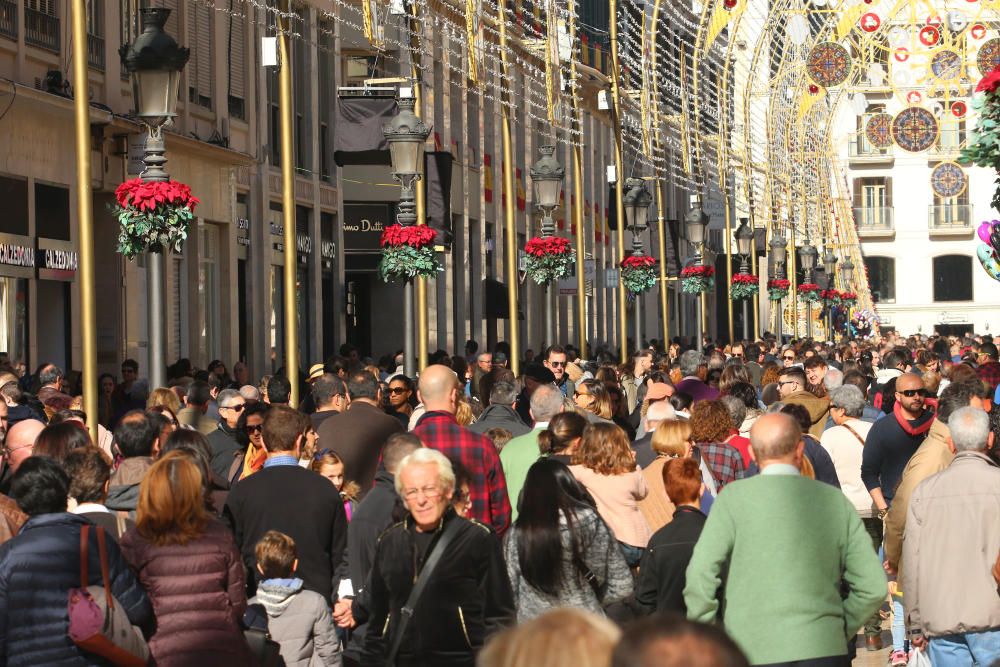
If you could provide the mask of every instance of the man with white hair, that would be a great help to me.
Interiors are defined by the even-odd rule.
[[[652,436],[659,424],[665,421],[673,420],[677,418],[674,408],[667,400],[659,400],[649,404],[645,418],[646,424],[646,431],[644,435],[633,442],[631,447],[635,453],[637,465],[641,468],[646,468],[654,461],[657,455],[652,448]]]
[[[477,521],[464,519],[453,511],[451,502],[455,489],[455,475],[450,461],[438,451],[422,447],[401,460],[394,487],[409,513],[406,519],[385,531],[378,541],[368,586],[370,612],[361,665],[474,665],[476,654],[491,634],[513,623],[515,614],[512,590],[504,563],[500,541],[492,529]],[[411,594],[417,585],[423,586],[415,600]]]
[[[704,400],[713,400],[719,397],[719,390],[709,386],[698,375],[699,369],[703,366],[707,366],[704,355],[696,350],[686,350],[679,358],[680,369],[683,376],[682,380],[676,385],[676,391],[690,395],[695,403]]]
[[[929,656],[933,665],[994,665],[1000,658],[1000,599],[991,571],[1000,548],[1000,469],[986,453],[993,443],[988,413],[971,406],[958,409],[948,419],[948,444],[955,457],[948,468],[922,481],[910,496],[903,547],[905,566],[902,571],[904,599],[913,645],[923,649],[927,643]]]

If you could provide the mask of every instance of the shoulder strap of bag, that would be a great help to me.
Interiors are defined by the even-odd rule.
[[[842,424],[861,444],[863,447],[865,444],[865,440],[858,434],[859,433],[846,423]]]
[[[115,514],[116,525],[117,537],[121,538],[127,530],[127,526],[125,517],[120,514]]]
[[[455,517],[448,523],[428,557],[400,614],[400,623],[394,634],[389,652],[387,656],[386,665],[393,665],[410,619],[413,615],[415,607],[430,578],[448,546],[459,528],[461,521],[459,517]]]
[[[114,610],[114,599],[111,590],[109,572],[109,567],[106,548],[106,538],[105,533],[102,527],[97,526],[96,531],[98,540],[100,564],[102,577],[106,600],[109,610]]]
[[[85,590],[88,586],[89,580],[88,554],[89,546],[89,524],[85,524],[81,527],[80,536],[80,587]]]

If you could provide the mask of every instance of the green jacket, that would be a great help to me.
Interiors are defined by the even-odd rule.
[[[540,428],[536,427],[526,434],[513,438],[505,445],[500,454],[500,459],[504,472],[511,509],[511,523],[518,518],[518,500],[525,481],[528,470],[540,457],[538,442],[538,433],[546,428],[547,424]]]
[[[721,616],[725,629],[746,653],[752,665],[846,655],[848,641],[875,611],[887,594],[886,577],[856,510],[839,489],[795,474],[763,474],[728,485],[715,501],[686,572],[685,601],[690,619],[712,623],[720,612],[720,598],[725,599]],[[841,596],[841,581],[847,590],[846,599]]]

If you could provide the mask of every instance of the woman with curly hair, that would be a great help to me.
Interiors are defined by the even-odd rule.
[[[691,438],[696,442],[699,455],[709,467],[717,486],[714,495],[727,484],[742,478],[745,472],[745,467],[739,451],[734,447],[726,443],[733,430],[732,416],[720,400],[704,400],[697,403],[692,407],[690,419],[691,429]]]
[[[590,425],[585,429],[578,448],[573,455],[570,470],[595,500],[598,512],[607,523],[621,545],[626,561],[630,567],[638,566],[651,533],[648,523],[640,511],[637,504],[649,494],[647,484],[636,464],[631,444],[623,430],[614,424],[599,423]]]

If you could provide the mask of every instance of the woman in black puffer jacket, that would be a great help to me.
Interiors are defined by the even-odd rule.
[[[91,524],[85,517],[65,512],[70,480],[57,462],[47,457],[31,457],[23,462],[12,480],[11,495],[29,517],[17,536],[0,546],[0,663],[10,667],[48,665],[71,667],[107,664],[95,656],[82,652],[68,636],[67,604],[69,589],[80,586],[80,534],[82,526]],[[124,609],[133,625],[144,626],[152,622],[152,609],[148,598],[112,538],[106,544],[112,593]],[[93,528],[90,532],[88,557],[89,571],[88,585],[102,585],[102,580],[96,532]]]

